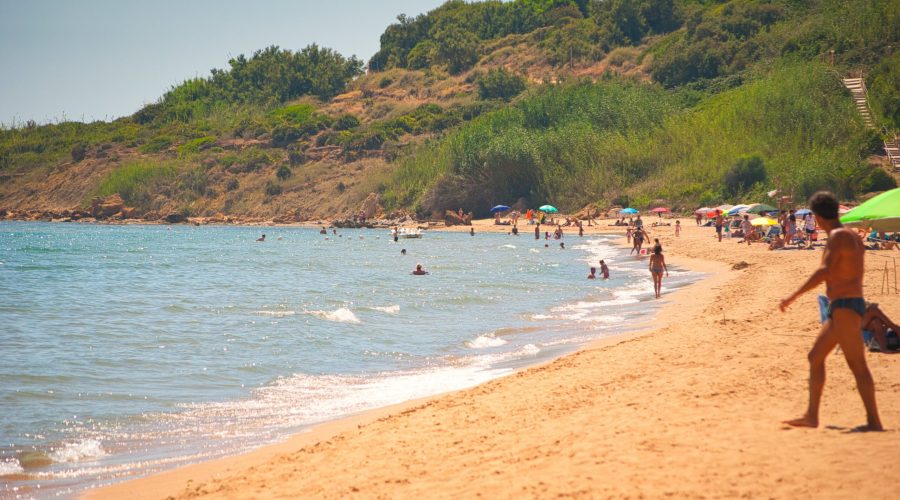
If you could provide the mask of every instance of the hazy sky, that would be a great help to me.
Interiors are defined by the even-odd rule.
[[[402,13],[415,16],[439,6],[444,0],[143,0],[0,0],[0,124],[33,119],[41,123],[62,119],[92,121],[130,115],[146,103],[154,102],[170,87],[194,76],[208,76],[211,68],[225,68],[229,58],[274,45],[294,51],[314,42],[347,56],[354,55],[366,61],[378,50],[380,33]]]

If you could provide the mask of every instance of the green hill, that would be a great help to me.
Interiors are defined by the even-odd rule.
[[[593,1],[518,0],[511,2],[451,2],[413,19],[402,16],[381,36],[381,48],[367,64],[314,45],[295,52],[273,47],[229,61],[229,68],[175,86],[155,103],[111,123],[26,124],[0,131],[0,208],[58,210],[89,205],[92,198],[118,193],[137,214],[153,219],[165,215],[319,218],[352,212],[374,191],[388,210],[407,209],[424,216],[462,207],[483,215],[495,203],[553,203],[566,212],[588,205],[628,204],[642,209],[658,202],[681,207],[758,199],[774,187],[803,197],[820,188],[830,188],[846,199],[896,186],[895,180],[879,162],[882,140],[900,129],[900,24],[900,0],[846,2],[822,0],[721,1],[627,0]],[[878,128],[867,129],[840,77],[863,72]]]

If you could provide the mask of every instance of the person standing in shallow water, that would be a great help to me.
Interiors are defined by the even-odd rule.
[[[657,244],[653,249],[649,262],[649,268],[654,283],[655,297],[660,299],[661,293],[661,283],[664,271],[667,278],[668,274],[667,268],[663,254],[662,253],[662,246]]]
[[[830,302],[827,311],[828,319],[824,322],[808,356],[810,366],[808,406],[804,416],[783,422],[794,427],[817,427],[820,403],[825,380],[825,360],[833,349],[839,345],[846,361],[856,380],[857,388],[867,413],[867,424],[857,430],[876,431],[883,430],[877,410],[874,382],[865,360],[865,351],[861,334],[862,322],[866,309],[863,293],[864,257],[865,249],[862,242],[855,232],[842,226],[838,217],[838,202],[831,192],[817,192],[809,199],[809,207],[815,215],[817,224],[829,233],[821,265],[796,291],[780,302],[779,308],[783,312],[801,295],[815,288],[824,281],[826,285],[826,294]]]

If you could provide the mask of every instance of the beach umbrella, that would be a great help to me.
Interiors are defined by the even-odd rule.
[[[839,209],[838,210],[839,214],[844,214],[848,213],[851,209],[851,208],[844,205],[839,205]]]
[[[724,213],[725,213],[732,209],[735,206],[728,204],[724,204],[717,207],[715,207],[715,209],[720,210]]]
[[[736,205],[726,213],[730,216],[737,215],[742,211],[746,211],[749,207],[750,209],[750,205]]]
[[[747,209],[748,213],[758,214],[766,212],[777,212],[778,210],[777,208],[763,203],[759,203],[761,204],[756,204]]]
[[[671,211],[668,208],[664,207],[658,207],[653,209],[652,208],[651,212],[656,213],[667,213]]]
[[[711,208],[709,207],[701,207],[695,211],[695,214],[704,214],[711,210]]]
[[[766,217],[760,217],[750,220],[751,225],[756,226],[773,226],[779,224],[776,220]]]
[[[510,207],[505,205],[497,205],[490,209],[490,212],[493,213],[505,211],[510,210]]]
[[[810,209],[806,208],[798,210],[795,213],[795,215],[800,216],[805,216],[812,213]]]
[[[882,193],[854,208],[840,218],[842,224],[852,227],[865,227],[881,231],[891,232],[900,231],[900,187],[895,189]]]
[[[546,213],[557,213],[558,209],[555,207],[551,205],[544,205],[540,207],[539,206],[539,210]]]
[[[639,213],[637,212],[639,211],[633,208],[625,208],[619,211],[620,214],[631,214],[631,215]]]

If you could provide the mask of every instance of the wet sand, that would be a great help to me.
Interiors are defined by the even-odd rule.
[[[697,497],[824,497],[891,498],[897,491],[894,475],[900,455],[900,355],[868,353],[867,359],[874,376],[881,416],[887,432],[858,434],[852,430],[866,419],[851,375],[840,353],[833,353],[827,364],[828,374],[818,429],[792,429],[779,422],[802,415],[807,399],[807,352],[818,330],[817,291],[803,296],[784,315],[777,310],[778,301],[799,285],[818,265],[822,250],[767,251],[763,245],[739,245],[734,241],[715,242],[714,232],[685,219],[681,238],[675,238],[672,226],[648,229],[663,242],[668,263],[708,273],[707,279],[671,294],[663,287],[665,306],[648,330],[601,341],[570,355],[470,389],[383,409],[317,427],[286,442],[240,456],[198,464],[88,492],[88,498],[156,498],[441,497],[660,496]],[[868,252],[866,264],[866,299],[879,303],[891,318],[900,319],[900,295],[882,294],[885,262],[894,281],[892,257],[900,261],[900,252]],[[510,229],[488,221],[476,221],[475,233]],[[603,225],[585,228],[587,233],[625,231]],[[577,242],[577,231],[565,227],[567,246]],[[533,227],[521,226],[520,238],[533,238]]]

